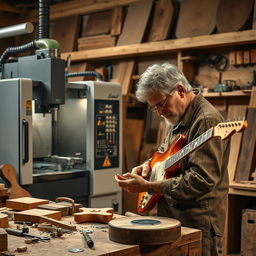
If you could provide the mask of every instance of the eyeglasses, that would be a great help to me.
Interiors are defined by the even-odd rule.
[[[165,108],[166,105],[169,98],[173,93],[174,92],[170,93],[166,96],[165,100],[160,102],[153,106],[149,106],[150,110],[153,112],[157,112],[160,107],[161,109]]]

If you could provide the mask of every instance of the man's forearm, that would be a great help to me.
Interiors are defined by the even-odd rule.
[[[154,191],[155,193],[159,193],[162,194],[163,192],[160,185],[161,185],[161,181],[149,181],[148,184],[148,189],[150,189]]]

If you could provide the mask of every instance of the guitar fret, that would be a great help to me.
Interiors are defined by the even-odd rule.
[[[212,137],[213,129],[214,128],[211,128],[205,132],[198,137],[194,140],[181,149],[176,153],[175,154],[170,156],[170,158],[166,161],[165,165],[165,169],[169,168],[171,166],[180,161],[189,153],[193,151],[204,143]]]

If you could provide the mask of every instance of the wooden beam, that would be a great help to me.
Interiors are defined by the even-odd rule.
[[[19,15],[8,13],[1,13],[0,26],[0,27],[4,27],[18,24],[25,22],[24,21],[20,21],[19,17],[17,16]]]
[[[50,20],[52,20],[70,16],[77,15],[81,15],[113,8],[118,6],[127,5],[134,2],[140,1],[142,0],[89,0],[83,1],[85,0],[74,0],[66,2],[62,3],[56,4],[50,6]],[[26,21],[34,22],[38,22],[38,10],[34,10],[30,11],[28,16],[26,19]]]
[[[12,13],[21,14],[25,14],[24,11],[14,7],[6,3],[2,2],[0,2],[0,11],[2,11]]]
[[[114,59],[131,57],[138,56],[158,54],[176,52],[181,50],[190,49],[196,49],[220,47],[224,47],[232,45],[241,45],[251,43],[251,44],[256,43],[256,30],[248,30],[244,31],[226,33],[209,35],[186,38],[145,43],[127,45],[97,49],[97,51],[93,50],[83,51],[77,52],[73,52],[62,54],[62,58],[65,59],[67,58],[68,54],[71,54],[71,58],[73,62],[77,61],[88,60],[95,60]]]

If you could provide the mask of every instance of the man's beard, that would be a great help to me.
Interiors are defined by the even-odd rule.
[[[180,121],[180,117],[178,115],[176,116],[171,120],[167,118],[162,115],[162,117],[163,117],[166,124],[166,125],[170,126],[174,126],[178,124]]]

